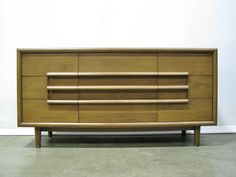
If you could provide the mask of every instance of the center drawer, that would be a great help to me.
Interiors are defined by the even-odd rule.
[[[156,72],[157,70],[157,58],[156,54],[148,53],[81,53],[83,54],[79,54],[79,71],[82,72]]]
[[[157,120],[157,108],[156,104],[93,104],[89,105],[83,104],[85,105],[79,105],[79,122],[82,123],[126,123],[145,122],[156,122]]]

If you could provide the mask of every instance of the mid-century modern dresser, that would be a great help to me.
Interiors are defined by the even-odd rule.
[[[194,144],[198,147],[200,140],[200,126],[213,125],[217,124],[217,49],[17,49],[18,77],[17,78],[18,94],[18,126],[23,127],[35,127],[36,148],[41,146],[41,131],[48,131],[50,136],[52,136],[52,131],[91,131],[95,132],[102,131],[147,131],[170,130],[181,130],[184,137],[186,130],[194,130]]]

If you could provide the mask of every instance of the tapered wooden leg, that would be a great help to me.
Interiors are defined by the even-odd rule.
[[[41,146],[41,129],[37,127],[35,127],[35,144],[36,148],[40,148]]]
[[[200,126],[196,126],[198,127],[195,127],[194,132],[194,144],[195,146],[199,146],[200,144]]]
[[[182,130],[182,136],[186,136],[186,130]]]
[[[52,137],[52,131],[48,131],[48,137]]]

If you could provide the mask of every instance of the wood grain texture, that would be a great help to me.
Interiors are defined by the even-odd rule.
[[[195,146],[199,146],[200,144],[200,126],[196,126],[194,129],[194,144]]]
[[[176,122],[180,121],[184,122],[199,121],[211,121],[213,120],[212,113],[212,100],[210,99],[190,99],[188,104],[159,104],[157,114],[158,112],[158,121],[163,122]]]
[[[213,119],[215,123],[215,125],[217,124],[217,120],[218,106],[218,58],[217,54],[218,56],[217,50],[214,50],[213,55],[213,77],[212,75],[213,85],[212,89],[213,95],[212,101],[213,107]]]
[[[67,87],[74,86],[78,86],[79,84],[79,82],[78,77],[72,76],[68,77],[62,76],[56,76],[54,77],[48,76],[48,84],[45,88],[50,87],[56,86],[54,87],[61,86],[69,86]],[[79,95],[77,90],[48,90],[48,99],[54,99],[75,100],[79,99]]]
[[[40,148],[41,146],[41,128],[35,127],[35,146],[36,148]]]
[[[55,77],[48,77],[48,86],[59,86],[63,85],[70,86],[77,86],[79,84],[78,81],[78,77],[74,76],[67,77],[63,76],[57,76]]]
[[[21,126],[26,127],[38,127],[49,128],[53,129],[60,128],[77,129],[90,131],[94,130],[99,131],[114,131],[118,130],[119,131],[123,130],[132,131],[143,130],[147,131],[154,130],[169,130],[173,128],[176,130],[176,128],[180,130],[184,128],[193,129],[195,125],[196,126],[200,126],[215,125],[214,121],[192,121],[190,122],[149,122],[129,123],[63,123],[37,122],[23,122],[22,121]]]
[[[92,100],[96,100],[96,99],[100,100],[105,99],[105,100],[112,99],[117,99],[115,100],[124,99],[157,99],[157,91],[155,90],[148,90],[150,91],[142,90],[80,90],[79,93],[79,99]]]
[[[185,84],[189,85],[189,89],[187,90],[174,89],[172,90],[168,89],[164,90],[158,90],[158,97],[159,99],[178,98],[212,98],[212,89],[213,87],[212,76],[191,76],[187,77],[158,77],[158,85],[187,85]]]
[[[17,124],[20,128],[22,121],[22,76],[21,78],[22,72],[22,54],[20,50],[18,48],[17,50]]]
[[[65,77],[72,76],[80,76],[91,77],[97,76],[95,77],[102,76],[184,76],[188,75],[188,72],[47,72],[47,76],[67,76]]]
[[[189,98],[208,98],[212,99],[213,95],[212,94],[213,85],[212,76],[190,76],[189,79]]]
[[[212,66],[212,53],[158,53],[158,71],[161,72],[181,72],[186,71],[184,72],[189,72],[189,75],[212,75]]]
[[[79,108],[79,122],[82,123],[96,123],[94,122],[101,123],[115,123],[140,122],[153,122],[157,121],[157,112],[156,105],[144,104],[119,105],[115,104],[116,105],[110,104],[106,104],[108,105],[80,105]]]
[[[125,99],[114,99],[106,100],[102,99],[100,100],[47,100],[47,103],[50,104],[96,104],[94,105],[99,104],[164,104],[175,103],[179,104],[183,103],[187,103],[190,101],[187,99]]]
[[[93,128],[94,129],[86,128],[69,128],[63,127],[65,128],[57,127],[53,128],[45,127],[40,130],[45,131],[57,131],[76,132],[90,132],[96,134],[98,132],[108,132],[112,134],[111,130],[112,131],[114,131],[114,129],[110,129],[110,128],[105,129]],[[133,128],[128,129],[120,128],[116,128],[115,131],[118,132],[126,130],[126,131],[131,133],[133,131],[145,131],[149,130],[156,131],[178,130],[193,130],[193,127],[186,127],[182,126],[184,127],[158,127],[152,128],[154,127],[149,127],[147,130],[146,128],[140,129],[131,129]],[[78,123],[78,124],[82,125],[80,124],[86,125],[90,124],[94,125],[96,123]],[[135,124],[133,123],[116,123],[119,124]],[[137,123],[140,124],[145,125],[149,123]],[[106,123],[109,124],[117,124],[115,123]],[[103,123],[97,123],[100,124],[105,124]],[[152,123],[156,124],[155,122]]]
[[[82,72],[157,72],[157,56],[153,54],[146,54],[138,53],[140,54],[120,53],[99,53],[91,54],[93,53],[88,53],[86,54],[80,54],[79,57],[79,71]]]
[[[47,88],[47,84],[52,85],[56,85],[54,86],[61,85],[77,85],[78,83],[78,79],[76,78],[67,78],[69,79],[61,78],[49,78],[49,80],[48,81],[46,76],[42,77],[22,77],[22,99],[31,100],[38,100],[57,99],[78,99],[78,91],[68,90],[63,91],[59,90],[48,91]]]
[[[103,129],[124,129],[126,128],[131,130],[144,128],[149,131],[152,128],[185,127],[192,128],[203,125],[214,125],[217,121],[217,53],[216,49],[50,49],[46,50],[40,49],[19,49],[18,54],[18,126],[24,126],[47,127],[87,128],[91,130],[92,128]],[[59,72],[57,73],[70,72],[77,73],[82,72],[82,75],[75,75],[78,79],[75,79],[77,83],[72,84],[66,80],[73,76],[64,77],[66,83],[63,85],[99,85],[132,85],[136,86],[141,85],[148,86],[162,83],[156,79],[162,77],[159,75],[147,73],[144,77],[136,73],[131,76],[123,75],[116,75],[116,73],[131,72],[131,73],[140,72],[144,73],[149,72],[153,73],[162,72],[166,72],[170,73],[177,72],[185,73],[189,72],[189,76],[185,75],[170,81],[163,80],[162,82],[169,82],[174,85],[182,84],[186,86],[186,77],[189,85],[189,91],[187,96],[186,92],[180,93],[174,93],[179,91],[172,90],[165,95],[174,94],[178,96],[174,98],[184,98],[191,97],[190,102],[184,105],[164,104],[156,105],[156,110],[147,111],[148,117],[142,112],[139,116],[140,110],[147,113],[138,107],[130,111],[135,114],[128,114],[128,119],[124,118],[127,113],[124,108],[119,112],[108,112],[106,116],[102,117],[103,112],[94,117],[85,117],[84,123],[78,122],[79,116],[78,105],[52,105],[42,106],[39,102],[47,100],[22,100],[21,94],[23,94],[23,90],[21,90],[21,83],[23,83],[21,76],[46,76],[48,72]],[[81,67],[84,71],[79,70],[79,56],[83,58],[86,65],[90,63],[91,68]],[[56,111],[56,115],[61,115],[66,117],[71,114],[74,114],[74,110],[78,116],[72,119],[73,115],[66,123],[60,116],[53,117]],[[61,82],[53,77],[49,85],[61,86]],[[149,97],[153,93],[138,93],[135,97],[135,99],[143,95],[143,98]],[[48,114],[47,110],[52,118],[46,119],[45,115],[39,119],[39,115]],[[55,94],[49,99],[63,99]],[[112,72],[113,76],[106,73],[102,77],[101,72]],[[156,112],[155,122],[153,122],[153,112]],[[158,92],[157,99],[164,98]],[[43,113],[38,113],[32,110],[35,109]],[[31,95],[33,93],[24,93],[27,99],[27,94]],[[97,110],[88,112],[94,114]],[[108,119],[114,114],[114,119]],[[96,63],[91,62],[95,57]],[[195,104],[196,102],[200,103],[200,107]],[[84,106],[98,106],[96,105],[81,105]],[[100,123],[94,122],[99,118]],[[146,104],[138,104],[138,106],[142,106]],[[55,106],[61,106],[66,108],[60,108]],[[47,64],[46,60],[52,61]],[[109,62],[113,60],[119,60],[114,62]],[[166,108],[170,109],[168,114]],[[176,119],[175,115],[181,117]],[[30,102],[37,102],[37,105]],[[100,72],[94,74],[90,72]],[[89,97],[87,92],[85,97]],[[26,113],[26,108],[30,110]],[[99,105],[101,106],[108,106],[109,105]],[[167,77],[166,73],[163,77]],[[161,117],[165,114],[165,118]]]
[[[78,106],[76,105],[52,105],[48,104],[46,100],[23,100],[23,122],[57,122],[66,123],[70,122],[70,123],[74,122],[74,123],[78,122]]]
[[[170,85],[158,86],[154,85],[148,86],[136,85],[138,86],[128,85],[127,86],[119,85],[115,86],[111,85],[106,85],[108,86],[101,85],[103,86],[47,86],[47,90],[80,90],[89,91],[110,90],[117,90],[115,91],[124,90],[143,90],[147,91],[152,90],[176,90],[178,89],[183,90],[187,90],[189,87],[186,85]]]
[[[126,86],[127,85],[131,85],[131,84],[135,86],[138,85],[145,85],[143,86],[150,85],[157,85],[157,77],[155,76],[127,76],[123,77],[119,76],[112,76],[108,77],[79,77],[79,85],[84,86],[93,86],[91,85],[101,86],[114,85],[114,86],[118,85],[122,85]]]
[[[158,76],[157,78],[157,82],[159,86],[166,85],[188,85],[188,80],[190,76],[186,77],[188,76]]]
[[[46,100],[47,98],[47,77],[22,77],[22,99],[41,99]]]
[[[22,61],[23,59],[22,66],[22,72],[23,76],[46,76],[48,71],[49,72],[77,72],[78,70],[78,54],[76,53],[65,53],[67,54],[61,53],[56,53],[52,54],[48,53],[33,53],[31,54],[22,54]]]
[[[74,90],[49,90],[48,93],[48,99],[50,99],[57,100],[55,99],[64,100],[75,100],[79,99],[79,95],[78,91]]]
[[[184,89],[178,90],[174,90],[170,89],[172,90],[159,90],[157,91],[158,99],[188,99],[188,90],[182,90]]]
[[[71,53],[75,52],[84,53],[127,53],[154,53],[154,54],[158,52],[179,53],[196,53],[209,52],[213,52],[217,50],[216,48],[65,48],[67,49],[63,48],[18,48],[18,52],[19,51],[23,53]]]
[[[174,76],[170,75],[172,76],[158,76],[157,79],[157,85],[159,86],[168,85],[173,86],[177,85],[188,86],[189,82],[188,84],[189,77],[188,79],[189,76]],[[158,99],[184,99],[188,98],[188,93],[192,91],[190,89],[186,90],[181,89],[175,89],[171,90],[165,89],[167,90],[158,90],[157,95]]]

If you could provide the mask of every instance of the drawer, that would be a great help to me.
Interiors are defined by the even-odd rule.
[[[106,85],[143,85],[156,85],[157,83],[157,77],[155,76],[105,76],[98,77],[97,75],[96,77],[92,76],[81,76],[83,77],[79,77],[79,85],[83,86],[90,85],[95,85],[99,86]]]
[[[189,87],[190,88],[185,90],[177,89],[179,90],[175,89],[158,90],[158,97],[159,99],[178,98],[211,98],[213,97],[212,92],[213,88],[212,83],[212,76],[191,76],[187,77],[183,76],[170,76],[166,77],[160,76],[159,75],[157,83],[161,86],[162,85],[188,85]]]
[[[129,53],[85,53],[79,55],[79,71],[82,72],[156,72],[157,70],[157,57],[155,54]]]
[[[51,100],[75,100],[79,99],[79,95],[77,90],[52,90],[48,91],[48,99]]]
[[[213,57],[211,53],[159,53],[158,56],[158,71],[161,72],[189,72],[190,75],[212,75],[212,69]]]
[[[46,100],[47,98],[47,77],[22,77],[22,99],[41,99]]]
[[[78,72],[78,54],[76,53],[44,53],[40,54],[22,54],[22,75],[25,76],[46,76],[48,71],[49,72]]]
[[[69,123],[78,122],[78,105],[57,105],[49,104],[44,100],[23,100],[22,103],[23,103],[22,107],[23,113],[22,111],[23,117],[23,122],[62,122]]]
[[[189,87],[190,85],[189,92],[189,98],[210,98],[210,100],[213,96],[213,80],[212,76],[190,76],[189,79]]]
[[[53,100],[53,99],[58,100],[65,100],[63,99],[72,100],[77,100],[79,98],[78,95],[78,90],[69,90],[65,89],[63,90],[49,90],[48,93],[48,99]],[[48,77],[48,86],[78,86],[78,77],[74,76],[67,77],[63,76],[55,76],[51,77],[52,76]]]
[[[155,90],[117,90],[89,90],[91,91],[86,90],[87,91],[83,90],[79,91],[79,99],[92,100],[96,100],[96,99],[100,100],[102,99],[107,100],[111,100],[116,99],[114,100],[125,99],[157,99],[157,91]]]
[[[158,121],[161,122],[176,122],[187,121],[185,122],[194,121],[211,121],[212,119],[212,100],[210,99],[191,99],[190,98],[189,103],[181,104],[159,104],[157,114],[158,112]]]
[[[115,105],[111,104],[107,105],[103,104],[102,105],[98,104],[100,105],[80,105],[79,108],[79,122],[82,123],[125,123],[146,122],[156,122],[157,120],[157,108],[155,104],[124,104],[126,105],[119,104],[115,104]]]
[[[78,83],[78,78],[76,77],[55,77],[51,78],[50,76],[48,80],[47,79],[46,75],[45,77],[22,77],[22,98],[24,99],[28,99],[32,100],[34,99],[38,100],[57,99],[78,99],[78,94],[77,90],[55,90],[51,91],[51,89],[48,93],[47,86],[70,86],[77,85]]]

